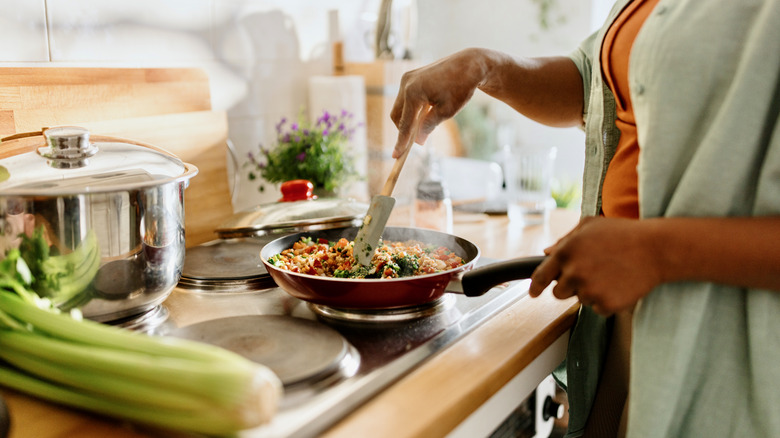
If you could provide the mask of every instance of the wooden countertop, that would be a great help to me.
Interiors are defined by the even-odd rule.
[[[329,438],[362,436],[383,437],[430,437],[446,435],[533,361],[572,326],[579,306],[576,299],[557,300],[547,291],[537,299],[525,298],[512,305],[363,405],[324,434]],[[36,437],[41,438],[85,438],[109,436],[119,438],[170,436],[139,426],[61,407],[3,388],[0,392],[6,400],[11,416],[10,438]],[[541,254],[543,250],[575,226],[579,216],[577,211],[557,210],[552,213],[549,224],[523,228],[509,222],[505,216],[470,215],[456,214],[454,233],[480,246],[483,257],[501,259]]]

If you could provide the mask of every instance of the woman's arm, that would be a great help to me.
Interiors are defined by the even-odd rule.
[[[689,280],[708,281],[746,287],[776,290],[780,292],[780,217],[753,217],[749,218],[680,218],[652,219],[647,221],[648,232],[658,243],[660,271],[663,273],[662,282]]]
[[[428,103],[433,107],[424,120],[416,141],[421,144],[439,123],[454,116],[471,98],[476,88],[504,102],[531,119],[550,126],[577,126],[582,124],[583,105],[584,101],[582,79],[574,63],[567,57],[518,58],[493,50],[473,48],[463,50],[424,67],[405,73],[402,79],[399,92],[391,112],[391,118],[399,129],[399,134],[393,157],[399,157],[411,134],[410,129],[416,113]]]
[[[575,229],[548,250],[549,257],[534,273],[530,290],[531,296],[538,296],[552,281],[557,281],[552,294],[563,299],[577,294],[583,303],[592,305],[597,312],[607,314],[630,308],[661,283],[680,281],[700,281],[780,291],[780,216],[744,218],[658,218],[639,220],[596,217],[585,218]]]

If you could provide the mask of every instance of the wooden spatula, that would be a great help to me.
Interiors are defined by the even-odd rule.
[[[395,203],[392,193],[399,177],[401,171],[418,133],[422,120],[427,115],[431,105],[421,108],[414,120],[410,136],[403,154],[396,160],[387,180],[379,194],[373,196],[367,213],[354,241],[354,256],[361,265],[368,266],[372,259]]]

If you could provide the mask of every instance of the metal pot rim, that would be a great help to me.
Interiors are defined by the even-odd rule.
[[[0,157],[0,184],[3,196],[28,196],[41,197],[74,196],[144,189],[187,180],[198,173],[198,168],[192,164],[184,162],[166,150],[146,143],[110,136],[98,135],[91,139],[89,131],[83,128],[68,125],[46,129],[41,132],[20,134],[2,139],[3,149]],[[45,134],[51,131],[63,132],[62,137]]]
[[[132,184],[114,184],[97,187],[90,187],[82,189],[67,188],[61,189],[54,188],[44,192],[35,189],[13,188],[3,190],[0,196],[42,196],[47,197],[88,195],[91,194],[119,192],[133,190],[142,190],[150,187],[161,186],[170,183],[186,182],[200,171],[195,165],[189,163],[183,162],[185,170],[183,174],[162,179],[152,180],[144,182],[136,182]]]

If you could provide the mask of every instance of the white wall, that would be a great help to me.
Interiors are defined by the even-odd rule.
[[[193,66],[205,69],[210,76],[213,108],[228,111],[231,138],[242,158],[261,143],[269,144],[273,139],[273,126],[282,117],[295,116],[306,102],[308,76],[328,73],[330,69],[328,10],[339,10],[339,30],[345,41],[346,61],[369,61],[373,55],[369,43],[381,0],[134,0],[130,2],[95,0],[0,0],[0,66],[34,65],[60,66],[171,67]],[[393,18],[398,28],[392,38],[399,43],[407,34],[412,53],[418,61],[427,62],[468,46],[491,47],[519,55],[566,54],[592,29],[591,3],[580,0],[556,0],[552,13],[553,27],[546,30],[539,28],[537,2],[529,0],[396,0]],[[517,125],[519,141],[546,142],[560,147],[558,171],[563,178],[578,180],[582,164],[582,135],[579,131],[546,128],[530,122],[500,106],[496,105],[495,116]],[[259,195],[249,183],[240,186],[237,209],[278,198],[276,194]],[[400,25],[416,21],[419,25],[402,34]],[[417,11],[411,22],[407,11]],[[395,45],[398,55],[403,49],[400,43]]]
[[[500,0],[436,0],[419,2],[421,24],[418,54],[422,60],[432,60],[466,47],[487,47],[503,51],[517,56],[535,56],[566,55],[576,48],[580,41],[592,31],[590,2],[579,0],[555,0],[548,16],[549,28],[543,29],[540,24],[538,2],[529,0],[522,1]],[[576,128],[565,129],[545,127],[518,114],[505,105],[494,101],[485,95],[478,92],[474,100],[488,106],[494,117],[502,123],[515,127],[516,144],[548,144],[558,147],[555,176],[566,183],[580,183],[584,158],[583,151],[584,135],[581,130]]]

